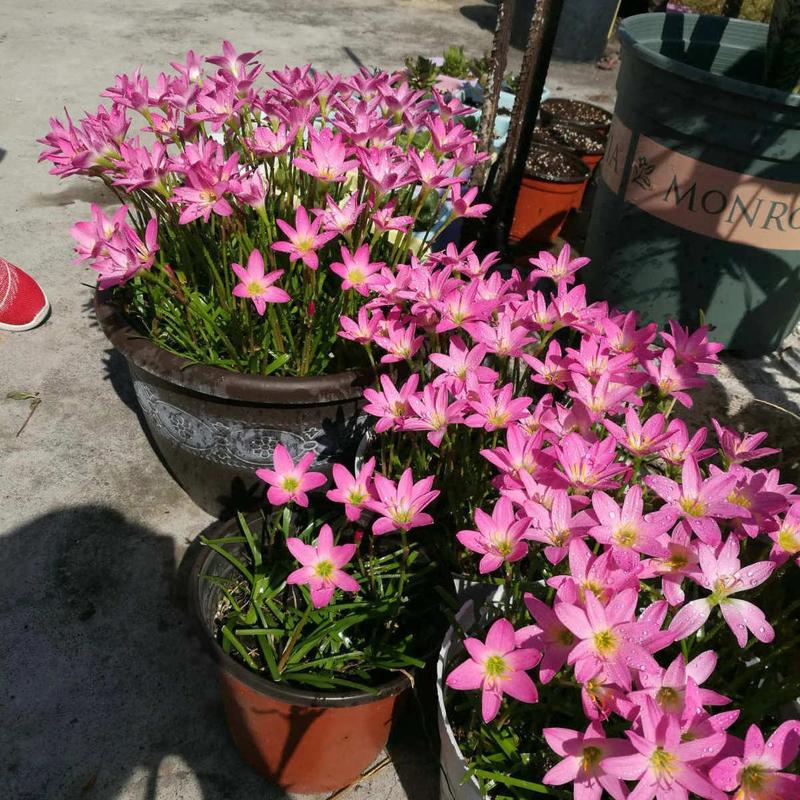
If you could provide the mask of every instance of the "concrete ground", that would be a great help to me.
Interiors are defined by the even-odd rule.
[[[99,0],[39,0],[23,3],[0,2],[0,149],[0,254],[29,270],[43,285],[54,307],[50,320],[36,331],[0,335],[0,787],[0,796],[11,799],[251,800],[283,796],[241,762],[226,731],[212,669],[191,634],[178,601],[179,566],[188,541],[212,521],[181,492],[154,454],[140,426],[129,377],[97,327],[90,309],[90,272],[73,266],[68,226],[88,216],[90,202],[109,203],[95,185],[77,178],[58,183],[36,159],[49,114],[92,109],[115,73],[140,65],[151,75],[189,49],[212,53],[226,37],[242,49],[262,49],[268,67],[312,61],[320,68],[351,71],[355,61],[395,68],[406,54],[439,53],[448,43],[462,43],[475,52],[489,48],[491,5],[483,0],[465,6],[458,0],[209,0],[200,3],[129,0],[125,5]],[[394,764],[351,790],[351,797],[424,800],[437,797],[437,764],[412,722],[393,750]],[[554,65],[548,84],[555,91],[613,106],[614,74],[586,66]],[[777,364],[771,373],[753,365],[738,368],[745,385],[763,379],[768,399],[797,409],[798,393]],[[730,383],[712,392],[723,408],[733,401],[747,407],[750,390]],[[31,415],[31,399],[5,399],[27,393],[40,401]]]

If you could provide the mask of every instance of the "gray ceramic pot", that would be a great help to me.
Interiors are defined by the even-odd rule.
[[[94,300],[98,321],[111,343],[127,360],[135,393],[152,440],[171,473],[196,504],[214,516],[222,517],[256,506],[262,500],[264,484],[255,477],[255,469],[270,464],[275,446],[282,442],[295,460],[309,451],[316,454],[315,466],[326,473],[337,460],[351,464],[365,428],[360,411],[363,387],[370,384],[370,376],[353,371],[315,377],[289,378],[235,373],[215,367],[196,365],[159,347],[135,331],[111,303],[107,293],[98,292]]]

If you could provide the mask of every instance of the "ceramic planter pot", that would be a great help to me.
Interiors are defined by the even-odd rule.
[[[509,237],[510,242],[525,244],[551,244],[558,235],[570,211],[579,206],[589,174],[588,168],[575,156],[562,148],[551,148],[544,145],[534,145],[538,148],[554,151],[560,151],[564,159],[569,162],[571,174],[560,177],[531,173],[525,175],[521,184]]]
[[[455,629],[451,627],[448,631],[443,642],[437,662],[436,680],[437,718],[440,741],[440,800],[482,800],[483,796],[474,777],[467,780],[468,765],[461,751],[447,717],[444,699],[445,680],[448,665],[463,646],[456,634]],[[475,620],[475,603],[470,599],[463,605],[456,618],[462,627],[469,628]]]
[[[335,693],[306,691],[274,682],[248,669],[225,653],[216,640],[215,617],[222,591],[209,581],[203,580],[204,575],[227,576],[234,571],[228,562],[207,547],[200,547],[189,572],[188,598],[190,611],[204,644],[217,666],[226,718],[231,735],[243,759],[254,769],[286,791],[305,793],[331,792],[353,783],[377,757],[386,745],[399,699],[410,686],[409,680],[403,675],[376,687],[373,693],[359,692]],[[220,524],[211,536],[232,534],[236,522]]]
[[[761,86],[769,26],[738,19],[688,14],[646,14],[627,18],[619,28],[622,56],[612,134],[601,167],[585,252],[593,260],[583,275],[591,300],[603,299],[623,310],[637,309],[645,321],[662,325],[670,318],[695,328],[701,311],[713,330],[713,338],[743,357],[757,357],[778,348],[800,319],[800,118],[800,95]]]
[[[114,347],[126,358],[143,418],[158,450],[171,473],[194,502],[210,514],[220,517],[257,506],[263,497],[263,485],[255,476],[255,470],[271,462],[275,446],[282,442],[295,460],[307,452],[315,452],[317,469],[328,471],[336,460],[351,461],[363,433],[364,421],[360,413],[362,389],[372,381],[370,375],[351,372],[304,378],[267,377],[235,373],[215,367],[196,365],[155,345],[132,328],[112,304],[107,293],[98,292],[94,301],[99,324]]]

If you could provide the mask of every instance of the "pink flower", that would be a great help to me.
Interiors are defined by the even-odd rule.
[[[462,197],[460,184],[454,184],[450,190],[450,197],[449,201],[452,206],[452,213],[455,217],[478,218],[482,219],[491,208],[490,204],[473,204],[479,190],[477,186],[470,188]]]
[[[548,278],[557,283],[565,282],[568,286],[576,282],[575,274],[580,268],[589,263],[590,259],[585,257],[571,258],[571,250],[569,244],[564,244],[557,257],[547,251],[541,251],[538,256],[529,259],[529,263],[536,268],[528,275],[528,279],[532,281],[539,278]]]
[[[256,470],[256,475],[270,486],[267,493],[268,500],[273,505],[282,505],[292,501],[303,507],[308,507],[308,497],[306,493],[324,484],[327,479],[323,473],[307,471],[314,459],[314,453],[307,453],[295,464],[283,443],[275,446],[273,457],[273,470],[264,468]]]
[[[741,464],[748,461],[779,453],[780,449],[765,447],[757,447],[768,435],[767,431],[753,434],[738,434],[734,431],[719,424],[713,417],[711,421],[715,430],[726,465]]]
[[[697,740],[682,742],[679,719],[675,715],[662,713],[651,698],[646,698],[639,719],[641,731],[629,730],[625,732],[636,751],[632,755],[613,756],[603,759],[602,766],[608,773],[624,780],[639,782],[630,796],[638,800],[649,800],[655,796],[660,800],[684,800],[689,792],[707,800],[726,800],[725,795],[712,785],[696,765],[719,752],[726,743],[726,733],[717,733]]]
[[[436,376],[433,384],[441,384],[448,388],[454,395],[459,396],[465,391],[466,383],[470,378],[479,383],[493,384],[497,378],[497,373],[489,367],[482,366],[482,362],[486,354],[486,348],[481,345],[477,345],[470,349],[459,336],[453,336],[450,340],[448,346],[448,354],[440,353],[431,353],[428,360],[441,369],[444,374]]]
[[[342,329],[336,334],[342,338],[358,342],[362,344],[368,344],[373,341],[379,326],[383,320],[382,312],[375,312],[371,314],[367,308],[363,306],[359,310],[356,321],[345,316],[340,316],[340,324]]]
[[[326,194],[326,209],[314,209],[315,213],[322,215],[322,228],[326,231],[333,231],[343,234],[349,232],[355,225],[362,211],[366,207],[366,203],[358,203],[358,196],[354,193],[347,197],[345,201],[338,205],[330,194]]]
[[[615,800],[625,800],[627,792],[623,784],[618,778],[607,773],[601,761],[608,757],[629,754],[631,750],[629,743],[621,739],[607,739],[600,723],[595,721],[590,723],[583,734],[571,729],[559,728],[545,728],[542,732],[550,748],[563,759],[548,771],[542,779],[543,784],[558,785],[574,782],[574,796],[583,800],[600,800],[605,790]]]
[[[653,648],[657,642],[662,646],[663,635],[658,637],[658,626],[633,620],[639,593],[633,588],[618,592],[605,607],[590,591],[584,595],[585,610],[574,604],[557,600],[554,609],[555,614],[565,627],[581,640],[570,653],[568,662],[575,665],[575,678],[582,683],[602,670],[615,683],[628,690],[631,685],[631,670],[658,672],[659,666],[647,648]]]
[[[675,352],[669,348],[662,352],[658,365],[655,360],[649,361],[644,365],[649,377],[650,382],[657,388],[662,396],[671,396],[687,408],[692,407],[692,398],[683,390],[705,386],[705,380],[697,376],[697,369],[688,365],[677,365],[675,359]]]
[[[739,543],[734,535],[730,535],[726,541],[716,549],[700,543],[698,548],[700,575],[691,575],[698,583],[711,592],[707,597],[687,603],[677,613],[669,626],[678,639],[683,639],[695,632],[706,622],[713,608],[719,606],[721,613],[742,648],[746,646],[749,629],[759,641],[767,643],[774,639],[774,631],[761,610],[751,602],[731,597],[737,593],[754,588],[768,579],[776,567],[772,561],[760,561],[742,568],[739,559]]]
[[[590,529],[589,534],[602,544],[609,546],[614,559],[621,568],[628,570],[633,569],[638,565],[640,554],[651,556],[664,556],[668,553],[663,543],[659,540],[672,524],[669,519],[660,518],[656,515],[649,521],[642,515],[643,509],[642,489],[640,485],[634,484],[628,489],[621,508],[610,496],[600,490],[592,493],[592,506],[600,524]]]
[[[382,231],[398,231],[404,233],[412,226],[415,221],[414,217],[409,215],[404,215],[394,216],[395,202],[391,201],[384,206],[373,213],[370,218],[377,228]]]
[[[394,530],[408,531],[414,528],[430,525],[433,521],[432,517],[423,511],[439,494],[439,490],[432,490],[433,476],[428,476],[415,483],[413,477],[410,467],[403,472],[398,484],[379,474],[374,475],[374,485],[378,498],[366,501],[366,506],[381,516],[373,525],[373,532],[378,536]]]
[[[641,402],[636,395],[636,387],[630,385],[612,382],[613,374],[607,372],[600,376],[596,383],[593,383],[580,373],[572,372],[572,379],[576,389],[567,393],[573,398],[583,403],[595,420],[609,413],[616,413],[622,403],[626,401],[637,405]]]
[[[323,219],[318,216],[311,223],[305,209],[302,205],[297,208],[294,228],[283,220],[277,219],[276,224],[290,241],[278,241],[271,244],[274,250],[288,253],[290,261],[302,260],[304,264],[313,270],[318,268],[319,263],[316,251],[337,235],[335,231],[320,233],[319,230]]]
[[[535,373],[530,377],[534,382],[554,387],[563,390],[568,382],[571,383],[572,377],[568,367],[569,359],[562,355],[561,345],[556,340],[551,340],[543,361],[531,355],[523,353],[522,358],[532,369]]]
[[[584,535],[592,521],[583,511],[573,516],[573,507],[569,496],[565,490],[553,490],[551,505],[549,510],[540,504],[526,504],[525,509],[531,518],[527,539],[541,542],[546,545],[544,549],[545,556],[550,563],[557,564],[567,555],[569,544],[574,537]]]
[[[781,772],[796,758],[800,744],[800,721],[790,720],[781,724],[766,742],[758,726],[753,723],[748,730],[745,738],[742,757],[732,756],[724,758],[713,766],[709,773],[712,782],[721,790],[735,793],[736,800],[787,800],[800,797],[800,775]]]
[[[529,593],[525,593],[524,598],[525,605],[537,624],[522,628],[517,631],[517,642],[519,646],[532,647],[542,652],[543,656],[539,669],[539,679],[544,684],[548,683],[562,668],[576,642],[574,635],[563,625],[550,607]]]
[[[524,540],[529,524],[528,518],[515,516],[511,501],[502,496],[494,506],[491,516],[479,508],[474,509],[474,517],[478,530],[462,530],[456,535],[460,543],[470,550],[483,555],[479,567],[480,574],[485,574],[497,570],[502,564],[517,561],[525,557],[528,551],[528,546]]]
[[[383,335],[376,335],[373,340],[387,352],[381,358],[381,363],[393,363],[401,361],[406,361],[413,357],[422,345],[425,337],[416,335],[417,330],[415,323],[405,326],[398,322],[393,321],[388,324]]]
[[[631,693],[629,697],[641,705],[645,696],[650,696],[663,711],[681,716],[693,714],[703,706],[710,705],[723,705],[729,703],[730,699],[711,690],[699,688],[713,672],[717,663],[717,655],[711,650],[702,653],[687,664],[682,654],[678,655],[666,670],[661,669],[656,673],[640,673],[639,680],[643,689]]]
[[[439,447],[447,431],[448,426],[463,421],[463,412],[466,402],[462,400],[450,401],[450,395],[446,388],[426,385],[421,395],[413,395],[408,398],[412,410],[416,416],[411,416],[405,421],[404,428],[408,430],[427,430],[427,440],[435,447]]]
[[[324,127],[318,132],[311,131],[309,135],[309,144],[310,150],[301,150],[299,155],[294,158],[292,163],[301,170],[320,180],[327,182],[343,182],[347,172],[356,168],[359,162],[353,160],[347,160],[347,149],[341,134],[334,134],[330,128]]]
[[[375,432],[380,433],[393,428],[401,428],[406,420],[410,413],[410,397],[414,395],[420,377],[415,373],[411,374],[404,384],[398,389],[388,375],[383,373],[380,377],[382,392],[369,388],[364,390],[363,395],[367,402],[364,408],[364,412],[380,418],[375,426]]]
[[[707,338],[708,326],[701,326],[690,333],[688,328],[684,329],[672,319],[669,323],[670,333],[661,332],[661,337],[675,353],[675,363],[680,364],[687,364],[695,368],[701,374],[714,374],[716,367],[719,362],[718,353],[723,349],[723,345],[719,343],[709,342]]]
[[[778,565],[785,563],[790,557],[796,557],[800,566],[800,503],[796,503],[789,508],[782,521],[778,520],[777,530],[772,531],[768,534],[774,543],[769,558]]]
[[[254,154],[269,157],[274,157],[283,154],[288,151],[295,139],[297,132],[297,128],[289,128],[281,122],[274,131],[269,127],[256,127],[253,131],[253,138],[246,141]]]
[[[708,432],[708,428],[700,428],[690,439],[685,421],[675,418],[669,424],[667,430],[671,437],[664,445],[659,454],[663,459],[674,465],[681,465],[687,456],[692,455],[698,463],[714,453],[714,448],[700,449],[705,441]]]
[[[223,40],[223,55],[205,57],[207,61],[218,66],[223,70],[228,72],[235,77],[240,77],[245,73],[246,68],[261,51],[255,51],[238,53],[232,44],[228,40]]]
[[[532,476],[551,466],[553,460],[551,455],[541,450],[545,432],[540,431],[532,435],[516,424],[506,428],[506,447],[499,446],[492,449],[484,449],[480,451],[481,455],[511,480],[501,481],[501,485],[514,485],[521,477],[521,473],[526,473]]]
[[[358,520],[367,500],[372,497],[371,488],[371,481],[376,461],[374,457],[364,463],[355,476],[341,464],[333,464],[332,475],[336,488],[328,491],[326,495],[329,500],[344,504],[347,519],[351,521]]]
[[[356,544],[334,545],[331,527],[325,523],[321,528],[315,545],[306,545],[301,539],[294,537],[286,539],[286,546],[302,567],[290,573],[286,580],[287,584],[304,584],[309,586],[313,608],[320,608],[329,604],[336,588],[349,592],[358,592],[360,588],[358,582],[343,571],[342,567],[352,559],[356,549]]]
[[[728,501],[727,496],[736,484],[736,476],[725,473],[719,474],[704,480],[694,457],[686,456],[682,468],[682,484],[678,485],[675,481],[664,476],[652,475],[644,478],[645,484],[667,502],[658,513],[666,517],[672,522],[680,518],[705,544],[718,545],[722,536],[716,518],[732,518],[741,514],[741,509]]]
[[[557,575],[547,580],[547,584],[557,588],[557,596],[562,600],[573,603],[576,597],[583,598],[591,592],[604,603],[624,590],[633,588],[638,590],[639,586],[638,576],[633,571],[624,571],[616,567],[608,551],[595,556],[582,538],[574,538],[569,544],[568,556],[569,566],[569,573],[565,575]]]
[[[608,419],[601,420],[603,424],[620,445],[635,456],[642,457],[663,450],[673,435],[669,429],[664,430],[665,416],[658,412],[642,423],[635,409],[627,409],[625,417],[625,424],[624,428]]]
[[[614,439],[610,437],[599,442],[589,443],[579,433],[568,433],[555,449],[558,461],[562,468],[566,479],[573,488],[584,491],[596,489],[616,489],[619,484],[613,479],[628,469],[625,465],[614,462],[616,446]]]
[[[469,400],[469,405],[474,412],[465,419],[466,426],[492,431],[504,428],[526,416],[531,401],[531,397],[513,397],[513,384],[507,384],[496,391],[491,387],[485,384],[480,384],[475,393],[478,397]]]
[[[370,250],[368,244],[362,244],[352,255],[345,245],[341,247],[342,262],[334,262],[330,265],[331,271],[343,279],[342,290],[353,289],[363,296],[369,296],[370,287],[382,281],[375,274],[385,266],[385,262],[370,262]]]
[[[517,648],[514,628],[506,619],[498,619],[489,629],[485,643],[474,637],[465,638],[464,645],[470,658],[447,675],[446,685],[454,690],[465,691],[482,689],[482,716],[485,723],[491,722],[497,715],[504,693],[524,703],[535,703],[538,699],[538,694],[534,683],[526,671],[534,667],[541,657],[541,653],[533,648]]]
[[[283,269],[265,273],[264,260],[259,250],[253,249],[249,256],[246,268],[237,263],[230,264],[232,269],[241,282],[233,288],[232,295],[251,299],[260,317],[265,313],[267,303],[282,303],[290,301],[290,297],[284,290],[272,285],[283,275]]]

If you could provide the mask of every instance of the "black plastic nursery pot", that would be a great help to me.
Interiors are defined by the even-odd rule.
[[[362,390],[370,381],[370,376],[354,371],[314,377],[294,378],[240,374],[214,367],[194,364],[155,345],[134,329],[110,301],[108,292],[98,292],[95,297],[96,316],[109,341],[127,360],[136,396],[148,429],[168,469],[194,502],[217,518],[257,506],[263,498],[263,484],[255,477],[255,469],[271,464],[274,447],[281,442],[295,460],[309,451],[316,453],[315,467],[326,473],[335,461],[352,460],[365,427],[360,413]]]
[[[223,590],[203,576],[229,577],[234,571],[228,561],[212,550],[195,542],[197,550],[188,573],[188,601],[190,613],[205,647],[216,665],[226,718],[231,736],[242,758],[254,769],[285,790],[303,793],[331,792],[349,785],[376,759],[386,744],[402,696],[411,685],[407,676],[401,675],[376,686],[373,692],[340,692],[308,691],[272,681],[249,669],[226,654],[217,641],[216,618]],[[233,534],[238,530],[236,520],[216,524],[208,533],[209,539]]]
[[[683,325],[697,326],[701,312],[714,329],[712,336],[740,355],[751,357],[775,350],[799,320],[800,301],[800,96],[761,86],[768,26],[741,20],[689,14],[646,14],[625,19],[618,30],[623,49],[615,114],[603,162],[585,252],[593,261],[584,271],[590,296],[626,310],[636,309],[649,321],[679,320]]]

